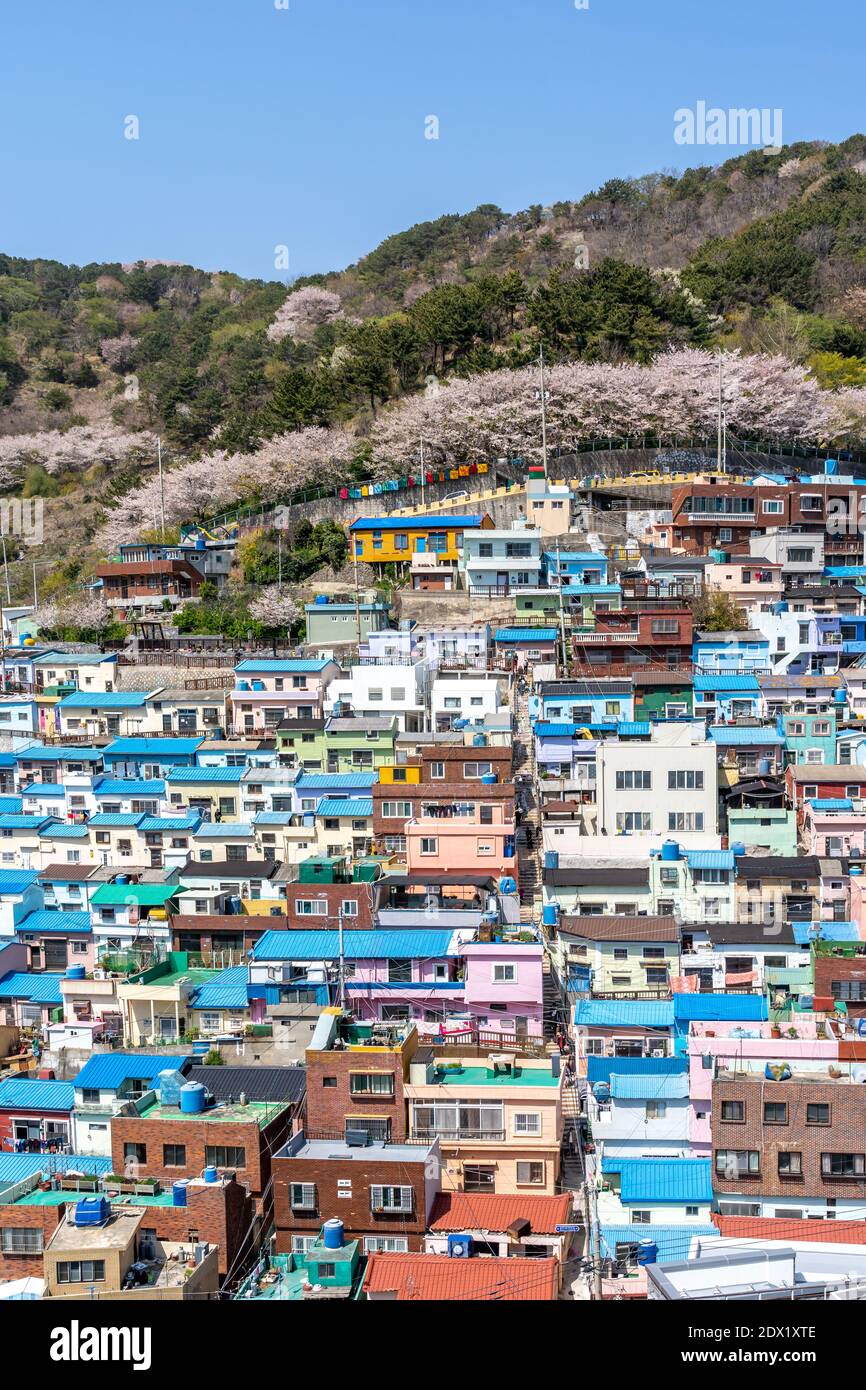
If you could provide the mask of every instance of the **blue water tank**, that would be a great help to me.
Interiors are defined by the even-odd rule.
[[[323,1232],[323,1243],[326,1249],[333,1250],[342,1249],[344,1238],[344,1222],[338,1218],[331,1218],[324,1223]]]
[[[172,1203],[174,1207],[187,1207],[187,1180],[177,1180],[172,1185]]]
[[[79,1226],[98,1226],[109,1220],[111,1209],[110,1202],[104,1197],[94,1197],[80,1199],[75,1206],[74,1225]]]
[[[677,861],[680,857],[680,848],[678,842],[671,840],[667,840],[662,844],[661,855],[662,861]]]
[[[510,876],[505,876],[500,879],[499,886],[500,892],[505,895],[512,895],[516,893],[516,882],[514,878]]]
[[[559,855],[558,851],[549,851],[545,851],[544,862],[545,869],[558,869],[559,865]]]
[[[200,552],[206,551],[206,539],[202,536],[198,536],[195,541],[194,546],[195,551]]]
[[[658,1257],[658,1244],[651,1240],[641,1240],[638,1246],[637,1261],[638,1265],[647,1265],[656,1264]]]
[[[503,849],[503,857],[506,859],[510,859],[514,857],[515,851],[515,841],[513,836],[506,836],[504,840]]]
[[[770,758],[761,758],[758,762],[758,769],[759,775],[765,776],[770,774],[772,765]]]
[[[329,601],[329,597],[326,595],[317,595],[314,600],[314,605],[319,606],[323,606],[328,605]]]
[[[210,1165],[203,1170],[203,1178],[206,1183],[216,1183],[218,1180],[218,1171],[216,1166]]]
[[[472,746],[477,747],[482,747],[487,745],[487,737],[484,733],[473,735]]]
[[[483,785],[490,785],[498,783],[498,774],[491,772],[483,775],[481,779]]]
[[[558,906],[554,903],[548,903],[543,906],[542,920],[544,925],[549,926],[556,926],[558,918]]]
[[[244,680],[239,680],[237,685],[237,689],[243,691],[247,691],[250,689],[250,685],[248,681]]]
[[[210,1042],[206,1039],[199,1039],[193,1041],[191,1045],[192,1056],[206,1056],[210,1049]]]
[[[84,965],[69,965],[66,970],[66,978],[78,980],[84,979],[86,975],[86,969]]]
[[[182,1113],[191,1114],[202,1113],[205,1109],[205,1087],[199,1082],[188,1082],[180,1088],[180,1109]]]
[[[230,911],[232,915],[239,915],[241,911],[241,898],[235,894],[229,900]]]
[[[848,871],[850,876],[861,876],[863,871],[861,867],[851,865]]]
[[[746,847],[744,843],[740,842],[733,842],[730,847],[732,854],[736,857],[740,857],[746,855]]]
[[[119,885],[124,885],[128,883],[129,879],[127,875],[120,874],[115,876],[115,883]]]
[[[835,702],[841,704],[845,703],[847,699],[847,692],[844,688],[834,689],[833,696]]]
[[[456,1258],[469,1258],[472,1253],[472,1237],[467,1234],[450,1233],[447,1238],[447,1252],[449,1257]]]
[[[251,682],[252,690],[257,691],[265,691],[265,683],[261,680],[255,679]]]

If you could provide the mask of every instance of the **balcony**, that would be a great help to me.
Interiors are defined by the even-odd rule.
[[[439,1128],[413,1130],[413,1138],[430,1142],[437,1138],[445,1142],[504,1142],[506,1138],[506,1131],[490,1129],[477,1130],[473,1129],[461,1129],[447,1130]],[[527,1138],[540,1136],[523,1136]]]

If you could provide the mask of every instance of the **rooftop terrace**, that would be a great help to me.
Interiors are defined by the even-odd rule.
[[[138,1117],[150,1121],[184,1121],[219,1123],[255,1123],[263,1128],[289,1107],[287,1103],[248,1101],[243,1105],[238,1102],[218,1104],[198,1113],[181,1111],[178,1106],[162,1105],[157,1098],[137,1110]]]

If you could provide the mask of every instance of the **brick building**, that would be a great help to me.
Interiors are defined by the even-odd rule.
[[[310,908],[303,906],[313,899],[326,900],[326,909],[324,913],[316,908],[315,926],[335,926],[342,911],[344,929],[370,929],[373,925],[371,884],[362,882],[318,882],[314,884],[292,881],[285,884],[287,924],[290,928],[298,927],[308,929],[311,924]],[[269,918],[267,925],[270,929],[278,928],[284,923]]]
[[[273,1157],[274,1211],[277,1253],[288,1253],[316,1237],[323,1223],[334,1216],[343,1220],[347,1238],[362,1241],[364,1252],[420,1250],[436,1196],[440,1190],[441,1159],[437,1140],[429,1144],[381,1143],[358,1145],[339,1140],[311,1140],[299,1133]]]
[[[379,1142],[402,1142],[406,1136],[406,1110],[403,1087],[408,1080],[410,1062],[418,1047],[418,1035],[414,1027],[403,1024],[374,1026],[356,1024],[336,1008],[321,1015],[306,1055],[307,1079],[307,1137],[328,1139],[362,1131]]]
[[[817,1000],[830,1011],[833,1007],[830,1001],[841,1001],[845,1003],[849,1015],[857,1018],[866,1016],[866,945],[856,942],[841,944],[830,942],[814,943],[812,948],[815,1007],[819,1007]]]
[[[596,671],[600,675],[630,676],[636,665],[690,669],[692,657],[693,617],[691,610],[678,601],[655,601],[635,603],[618,610],[596,612],[591,629],[574,631],[572,641],[575,675]]]
[[[106,563],[96,570],[96,577],[103,581],[103,591],[107,603],[122,612],[128,608],[161,607],[165,599],[175,604],[198,595],[203,579],[203,575],[185,559]]]
[[[846,1074],[834,1078],[827,1072],[795,1072],[789,1080],[770,1083],[761,1072],[715,1075],[712,1092],[713,1187],[723,1212],[731,1208],[724,1198],[735,1199],[733,1204],[759,1207],[750,1214],[784,1216],[791,1209],[783,1204],[791,1201],[802,1216],[834,1213],[866,1216],[866,1091]]]

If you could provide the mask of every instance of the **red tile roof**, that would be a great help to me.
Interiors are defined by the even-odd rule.
[[[363,1287],[365,1293],[396,1294],[396,1301],[544,1301],[557,1299],[558,1263],[557,1259],[525,1259],[486,1257],[459,1259],[444,1255],[375,1253],[369,1256]]]
[[[437,1197],[429,1224],[430,1231],[451,1232],[469,1232],[474,1230],[492,1232],[504,1232],[517,1220],[529,1221],[533,1233],[554,1233],[556,1225],[568,1223],[571,1209],[571,1196],[567,1193],[556,1195],[480,1194],[457,1192],[442,1192]]]
[[[747,1239],[820,1241],[847,1244],[866,1244],[866,1221],[858,1220],[845,1221],[817,1219],[742,1217],[712,1213],[711,1218],[722,1236]]]

